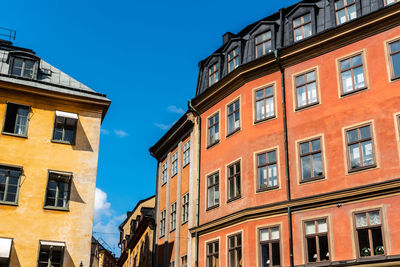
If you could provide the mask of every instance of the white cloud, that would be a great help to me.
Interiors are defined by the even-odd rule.
[[[123,138],[129,135],[128,133],[122,130],[114,130],[114,133],[121,138]]]
[[[95,193],[95,204],[94,221],[96,222],[100,220],[102,216],[111,216],[111,205],[108,201],[107,203],[107,195],[105,192],[98,188],[96,188]]]
[[[167,108],[169,112],[175,113],[183,115],[186,112],[181,108],[176,107],[178,106],[170,105],[172,106],[168,106]]]
[[[106,129],[102,129],[100,130],[101,134],[108,135],[109,135],[110,131]]]
[[[158,123],[154,123],[154,126],[163,130],[167,130],[173,125],[171,124],[167,125],[167,124]]]

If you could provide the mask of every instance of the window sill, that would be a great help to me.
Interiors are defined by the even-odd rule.
[[[182,222],[181,226],[182,226],[188,223],[188,220],[184,222]]]
[[[209,149],[218,144],[219,144],[220,140],[215,141],[214,143],[210,144],[205,148],[208,149]]]
[[[215,209],[219,207],[219,204],[212,206],[207,208],[206,211],[207,212]]]
[[[400,76],[396,76],[398,77],[393,77],[392,76],[391,81],[399,81],[400,80]]]
[[[172,175],[171,178],[172,180],[176,175],[177,177],[177,173],[176,173]]]
[[[342,91],[341,96],[342,97],[351,96],[351,95],[359,93],[368,89],[368,87],[367,86],[353,90],[349,92],[343,93]]]
[[[354,173],[365,170],[376,168],[377,166],[378,165],[374,164],[372,165],[371,165],[363,167],[354,168],[349,170],[348,171],[349,175],[351,173]]]
[[[166,237],[165,236],[165,234],[164,234],[160,236],[159,239]]]
[[[165,183],[162,183],[161,187],[162,187],[167,184],[167,182],[163,182]]]
[[[51,207],[53,206],[44,206],[43,209],[50,210],[62,211],[69,212],[69,208]]]
[[[53,140],[53,138],[51,141],[52,143],[56,143],[68,145],[75,145],[75,143],[73,142],[64,141],[58,140]]]
[[[255,126],[257,124],[258,124],[271,120],[277,117],[275,116],[277,115],[274,115],[263,119],[257,120],[254,121]]]
[[[227,204],[228,203],[232,202],[241,198],[241,195],[237,196],[227,200]]]
[[[375,256],[370,256],[358,257],[356,260],[356,262],[364,263],[366,262],[377,261],[387,259],[387,256],[385,255],[377,255]]]
[[[183,169],[189,165],[190,165],[190,162],[186,163],[182,168]]]
[[[18,202],[12,202],[0,201],[0,205],[14,206],[18,206]]]
[[[256,193],[260,193],[268,191],[274,190],[279,188],[279,186],[272,186],[270,187],[258,188],[256,191]]]
[[[331,266],[331,263],[333,262],[329,261],[322,261],[322,262],[306,263],[305,266],[311,266],[309,267],[313,266],[314,267]]]
[[[175,228],[169,231],[171,233],[175,231],[177,229]]]
[[[241,127],[238,127],[238,128],[231,132],[227,135],[226,134],[226,138],[227,138],[233,135],[241,130]]]
[[[29,137],[26,135],[16,134],[14,133],[2,132],[3,135],[5,135],[17,137],[23,138],[27,139]]]
[[[298,112],[296,111],[301,111],[315,106],[319,105],[319,104],[318,100],[317,102],[305,105],[298,107],[296,107],[295,111]]]
[[[306,179],[302,179],[300,182],[300,184],[306,184],[310,182],[322,180],[326,177],[324,176],[316,176],[318,177],[314,177]]]

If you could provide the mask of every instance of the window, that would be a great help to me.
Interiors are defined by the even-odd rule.
[[[3,133],[6,133],[18,135],[25,136],[27,135],[28,123],[29,119],[30,107],[29,106],[11,103],[7,103],[6,114],[4,122],[3,131]]]
[[[219,113],[216,113],[216,114],[209,118],[208,121],[208,146],[210,146],[218,142],[219,140]]]
[[[302,181],[306,181],[321,178],[323,177],[323,166],[322,159],[321,142],[321,138],[316,139],[300,143],[299,146],[300,153],[300,157],[301,175]]]
[[[174,261],[171,261],[169,265],[169,267],[175,267],[175,265]]]
[[[256,122],[265,120],[271,118],[275,116],[274,107],[274,90],[273,86],[269,86],[269,87],[259,90],[258,89],[255,93],[255,99],[256,107],[255,105],[256,113]]]
[[[20,182],[20,177],[23,169],[4,166],[0,166],[0,203],[7,203],[16,204],[18,200],[18,194]]]
[[[365,78],[364,75],[362,55],[360,54],[340,61],[341,82],[342,90],[342,94],[346,94],[366,88]]]
[[[242,241],[241,234],[239,234],[232,236],[228,237],[228,251],[229,255],[228,256],[228,266],[231,267],[241,267],[242,265]]]
[[[227,117],[228,127],[227,132],[228,130],[228,135],[240,129],[240,113],[239,100],[237,100],[227,106],[228,110]]]
[[[162,212],[161,210],[160,217],[160,237],[163,237],[165,235],[166,217],[166,211],[165,208]]]
[[[36,61],[28,59],[16,57],[12,59],[11,73],[9,74],[21,77],[29,78],[31,79],[36,78],[37,68],[37,66]]]
[[[167,181],[167,172],[168,174],[167,165],[167,160],[162,166],[162,184],[165,184]]]
[[[188,141],[184,144],[183,151],[183,166],[185,166],[190,163],[190,140]]]
[[[56,115],[55,119],[53,137],[53,141],[71,144],[75,144],[76,126],[77,128],[78,115],[73,113],[64,112],[58,111],[56,111]]]
[[[385,7],[387,5],[388,5],[399,2],[400,0],[384,0]]]
[[[349,162],[350,171],[352,170],[356,170],[374,166],[375,164],[373,146],[373,141],[371,133],[371,125],[366,125],[358,128],[351,129],[346,131],[347,139],[346,137],[347,142]]]
[[[265,32],[256,36],[255,39],[255,48],[256,58],[258,58],[270,52],[272,48],[272,40],[271,31],[266,31],[268,32]]]
[[[228,73],[232,71],[238,67],[239,65],[239,47],[236,48],[232,50],[232,51],[228,53]]]
[[[181,257],[181,267],[187,267],[187,255],[185,255]]]
[[[170,231],[171,231],[175,230],[176,226],[176,202],[171,205],[170,222]]]
[[[330,257],[328,241],[328,234],[327,219],[322,219],[318,220],[305,222],[306,256],[308,263],[314,262],[329,261]]]
[[[313,70],[311,71],[300,75],[295,78],[296,90],[297,108],[301,108],[309,106],[318,103],[317,89],[316,80],[316,72],[317,71]]]
[[[312,35],[312,31],[311,14],[309,13],[305,15],[304,15],[293,20],[294,42],[295,41],[299,41]]]
[[[61,267],[63,266],[63,262],[64,248],[65,244],[60,243],[59,245],[56,245],[60,242],[52,242],[40,241],[40,247],[38,263],[38,267]]]
[[[390,57],[391,62],[391,66],[392,76],[391,74],[392,79],[400,78],[400,40],[396,40],[398,41],[391,42],[389,45]]]
[[[339,1],[335,1],[335,5],[336,19],[337,25],[339,25],[356,18],[357,17],[355,0],[337,0]]]
[[[178,154],[176,151],[172,156],[172,176],[176,175],[178,170]]]
[[[69,204],[70,190],[71,178],[72,174],[58,172],[54,171],[50,171],[49,174],[46,195],[45,207],[50,208],[68,209]]]
[[[278,186],[277,171],[277,167],[276,150],[271,151],[258,154],[257,155],[257,168],[258,186],[257,190],[263,190],[277,187]]]
[[[206,262],[207,260],[207,267],[219,267],[219,242],[217,241],[209,243],[205,246],[207,246],[206,257],[207,257]]]
[[[359,257],[363,257],[383,255],[385,254],[384,244],[383,239],[383,235],[381,219],[381,210],[374,210],[355,214],[355,219],[358,253]]]
[[[211,86],[217,82],[219,81],[219,64],[217,63],[209,67],[209,86]]]
[[[240,181],[241,177],[240,172],[240,161],[237,162],[229,166],[228,167],[228,201],[231,200],[235,199],[240,197],[241,193],[241,186]]]
[[[261,267],[280,266],[280,236],[279,227],[272,227],[270,228],[262,229],[259,231],[260,245],[261,263]]]
[[[207,197],[208,198],[207,205],[208,208],[211,208],[219,205],[219,173],[217,172],[207,177],[208,184]]]
[[[182,223],[184,223],[188,221],[189,215],[189,193],[188,193],[184,195],[182,201]]]

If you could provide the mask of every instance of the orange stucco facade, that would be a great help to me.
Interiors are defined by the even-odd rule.
[[[247,81],[202,110],[199,212],[199,226],[191,230],[193,234],[199,234],[198,267],[214,267],[206,263],[208,244],[218,241],[219,251],[219,266],[268,266],[260,264],[260,228],[279,227],[280,266],[290,266],[289,208],[291,216],[294,266],[308,265],[305,231],[305,221],[326,220],[329,251],[329,260],[324,260],[348,266],[360,264],[360,256],[354,214],[361,212],[379,211],[383,236],[384,256],[380,256],[381,263],[366,261],[367,266],[396,266],[400,263],[382,263],[390,256],[397,258],[400,254],[400,247],[396,240],[400,239],[399,193],[395,189],[386,192],[387,187],[398,188],[400,172],[399,122],[397,117],[400,113],[400,79],[392,80],[390,58],[388,54],[388,43],[400,37],[400,25],[369,36],[365,36],[344,45],[332,44],[335,48],[303,60],[288,62],[283,66],[286,100],[288,161],[285,160],[285,148],[281,73],[279,69],[261,77]],[[347,129],[370,124],[374,162],[373,166],[355,171],[351,171],[348,152]],[[363,57],[365,88],[351,94],[344,95],[341,90],[340,69],[340,60],[359,53]],[[323,175],[316,180],[302,181],[299,144],[316,138],[321,139],[321,148]],[[276,149],[278,186],[264,191],[257,190],[257,154]],[[295,76],[315,69],[317,90],[317,104],[301,109],[296,108],[296,93]],[[275,117],[255,123],[255,91],[273,85]],[[240,198],[228,201],[228,165],[240,161]],[[228,265],[228,240],[230,235],[241,233],[242,243],[242,257],[239,265]],[[240,104],[240,130],[230,135],[227,134],[228,105],[238,99]],[[219,204],[210,208],[207,203],[208,176],[219,172]],[[219,141],[210,147],[208,139],[208,119],[219,112]],[[288,200],[286,166],[287,162],[290,179],[290,197]],[[222,84],[217,90],[224,91]]]

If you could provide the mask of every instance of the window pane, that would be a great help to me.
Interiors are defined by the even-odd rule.
[[[384,254],[384,249],[383,245],[382,232],[380,227],[376,227],[378,228],[374,228],[371,230],[373,247],[374,253],[374,255],[380,255]]]
[[[360,128],[360,135],[361,139],[370,138],[371,136],[370,130],[370,126],[367,126]]]
[[[258,90],[260,91],[256,91],[256,99],[259,99],[264,97],[264,90]]]
[[[317,102],[317,95],[316,84],[315,82],[307,85],[308,93],[308,102],[309,104]]]
[[[268,152],[268,161],[269,163],[274,162],[276,162],[276,151],[270,151],[272,152]]]
[[[369,240],[368,233],[368,229],[359,229],[361,230],[357,230],[359,245],[360,252],[360,256],[369,256],[373,255],[371,253]]]
[[[320,139],[315,139],[317,140],[313,140],[311,143],[312,151],[317,151],[321,150],[320,145]]]
[[[267,180],[266,167],[263,167],[258,169],[259,181],[259,187],[261,188],[263,188],[267,187]]]
[[[301,23],[301,17],[298,18],[293,21],[294,28],[295,27],[296,27],[300,25]]]
[[[357,214],[356,217],[356,226],[358,227],[362,227],[367,226],[367,218],[366,213],[361,213],[363,214]]]
[[[307,73],[306,77],[307,75],[307,82],[315,81],[315,71],[313,71],[308,73]]]
[[[361,143],[363,159],[363,166],[373,165],[374,164],[374,160],[373,155],[372,145],[371,141],[367,141]]]
[[[299,107],[303,106],[307,104],[307,99],[306,95],[305,86],[302,86],[297,88],[297,97],[298,105]]]
[[[322,162],[322,158],[321,153],[317,153],[312,155],[313,169],[313,177],[315,177],[323,175]]]
[[[347,134],[348,138],[348,142],[353,142],[358,140],[358,130],[356,129],[354,130],[348,131]]]
[[[400,41],[395,41],[397,42],[394,42],[390,44],[390,53],[392,53],[400,51]]]
[[[272,86],[265,89],[265,95],[267,96],[269,96],[273,95],[273,87]]]
[[[279,239],[280,235],[279,234],[279,228],[277,227],[273,227],[275,228],[271,228],[271,238],[272,240],[276,240]]]
[[[316,262],[317,260],[317,254],[316,241],[315,237],[309,237],[311,238],[307,238],[307,248],[308,262]]]
[[[362,66],[359,67],[354,69],[354,73],[355,87],[356,89],[364,87],[365,85],[363,70]]]
[[[319,233],[326,233],[327,231],[327,225],[326,220],[319,220],[317,223],[318,234]]]
[[[302,174],[302,178],[305,179],[311,178],[311,169],[310,160],[310,156],[305,156],[307,157],[302,157],[301,160]]]
[[[299,41],[299,40],[303,39],[302,32],[302,27],[298,28],[294,30],[295,41]]]
[[[394,77],[399,77],[400,75],[400,53],[397,54],[392,56],[392,60],[393,72]]]
[[[346,22],[346,17],[345,10],[343,9],[337,12],[338,19],[338,23],[339,25]]]
[[[259,154],[258,157],[258,165],[261,165],[266,164],[266,153],[262,153],[264,154]]]
[[[269,246],[268,244],[264,244],[262,245],[261,246],[261,266],[264,267],[269,267],[271,266],[270,263]]]
[[[305,142],[305,143],[300,144],[300,148],[301,154],[305,154],[310,152],[309,147],[309,142]]]
[[[358,144],[354,144],[349,147],[350,159],[350,167],[352,168],[356,168],[361,166],[361,162],[360,155],[359,146]]]
[[[351,65],[350,64],[350,59],[346,59],[346,60],[341,61],[341,70],[349,69]]]
[[[214,205],[213,200],[214,196],[213,198],[213,188],[209,188],[208,191],[208,207],[212,207]]]
[[[260,230],[260,241],[268,241],[270,239],[269,236],[269,230],[267,229],[264,229]]]
[[[304,37],[308,37],[312,35],[312,26],[311,28],[312,24],[310,23],[305,25],[304,26]]]
[[[273,165],[268,166],[268,170],[269,184],[268,186],[277,186],[277,168],[275,164]]]
[[[310,222],[306,222],[305,224],[306,234],[315,234],[315,225],[314,221]]]
[[[329,253],[328,240],[327,236],[319,236],[318,238],[319,243],[319,247],[320,261],[324,261],[329,260]]]
[[[356,18],[356,5],[353,5],[349,7],[348,6],[347,11],[349,15],[349,19],[351,20]]]
[[[301,75],[297,77],[296,78],[296,84],[297,86],[305,84],[305,75]]]
[[[370,212],[368,213],[369,217],[369,224],[372,225],[377,225],[381,224],[381,221],[379,211],[373,211],[375,212]]]
[[[335,2],[336,6],[336,9],[338,9],[344,6],[344,0],[340,0]]]
[[[273,97],[271,97],[266,99],[266,116],[269,117],[273,116],[274,114],[274,106]]]
[[[256,53],[257,57],[259,57],[263,55],[263,45],[261,44],[259,45],[257,45],[256,48]]]
[[[353,90],[353,78],[350,70],[349,70],[342,73],[342,81],[343,91],[344,93],[349,92]]]
[[[219,185],[217,185],[215,186],[214,195],[215,203],[213,204],[218,205],[219,203]]]
[[[272,257],[273,265],[271,266],[280,266],[280,248],[279,243],[272,243]]]

